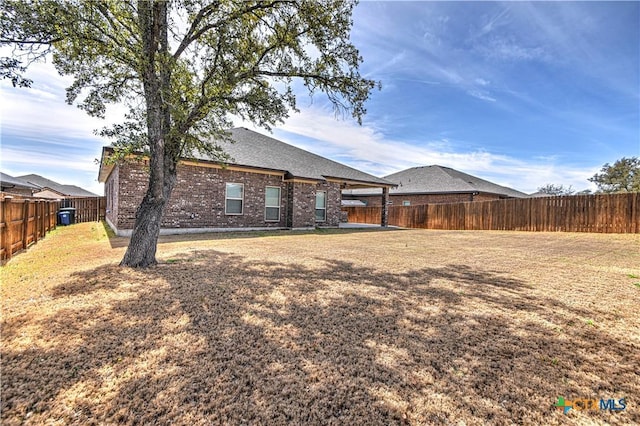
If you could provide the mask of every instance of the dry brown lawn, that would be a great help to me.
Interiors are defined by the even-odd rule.
[[[402,230],[228,235],[216,234],[163,238],[158,251],[159,266],[144,271],[117,267],[127,240],[107,237],[103,225],[92,223],[61,228],[2,267],[1,424],[351,424],[382,425],[395,424],[640,424],[640,235]],[[578,398],[626,398],[627,409],[620,412],[570,410],[567,416],[553,406],[558,395],[570,400]]]

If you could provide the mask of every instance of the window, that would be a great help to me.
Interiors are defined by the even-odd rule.
[[[239,183],[226,183],[225,211],[225,214],[230,215],[243,215],[243,207],[244,185]]]
[[[278,187],[266,187],[265,192],[265,221],[272,221],[276,222],[280,220],[280,199],[281,189]]]
[[[326,220],[326,191],[316,191],[315,214],[315,220],[318,222],[322,222]]]
[[[411,204],[411,202],[407,200],[404,200],[402,203],[403,206],[410,206]]]

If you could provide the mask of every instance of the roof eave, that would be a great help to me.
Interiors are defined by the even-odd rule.
[[[355,179],[344,178],[332,176],[322,176],[328,181],[338,181],[347,185],[352,189],[359,188],[393,188],[399,186],[391,182],[368,181]]]
[[[113,148],[109,147],[103,147],[100,164],[98,178],[98,182],[105,183],[114,168],[114,164],[106,164],[106,160],[108,159],[109,155],[114,152]]]

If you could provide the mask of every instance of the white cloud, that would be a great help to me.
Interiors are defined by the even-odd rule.
[[[103,185],[97,182],[98,167],[93,160],[100,155],[100,147],[110,142],[94,135],[93,131],[121,119],[124,108],[117,105],[108,110],[107,120],[102,120],[88,116],[85,112],[65,103],[65,88],[71,84],[71,78],[60,76],[51,63],[37,63],[30,66],[27,76],[33,80],[32,88],[14,88],[5,80],[0,83],[2,102],[0,106],[1,124],[0,169],[13,176],[34,173],[61,183],[77,185],[96,194],[103,194]]]
[[[98,167],[94,164],[95,157],[86,154],[82,155],[76,154],[67,150],[62,151],[54,150],[49,151],[17,149],[11,147],[3,146],[1,151],[3,159],[2,163],[2,167],[6,166],[14,169],[17,165],[21,168],[30,167],[33,169],[44,168],[58,168],[70,171],[91,171],[97,173]]]
[[[71,84],[71,79],[59,75],[51,63],[36,63],[30,67],[28,77],[33,79],[33,84],[31,88],[13,88],[6,80],[0,83],[3,101],[1,106],[2,128],[2,133],[18,133],[23,136],[27,135],[46,138],[52,134],[61,137],[95,140],[101,140],[93,131],[121,120],[126,110],[124,106],[118,105],[110,105],[107,110],[107,118],[103,120],[88,116],[84,111],[66,103],[65,88]]]
[[[97,182],[98,166],[94,161],[96,157],[86,153],[79,154],[67,149],[61,149],[41,150],[9,147],[3,144],[1,148],[1,157],[0,170],[12,176],[17,176],[34,173],[63,184],[69,184],[76,185],[99,195],[103,194],[103,184]]]
[[[482,100],[483,100],[491,102],[496,102],[496,99],[489,95],[486,91],[476,90],[470,90],[466,92],[471,96]]]
[[[492,37],[491,39],[484,41],[476,46],[476,51],[485,57],[493,59],[509,61],[548,60],[548,55],[542,47],[538,46],[525,46],[519,43],[510,37]]]
[[[384,111],[377,111],[376,125],[370,124],[360,127],[350,121],[336,121],[331,111],[314,106],[299,105],[303,112],[291,116],[282,127],[275,128],[276,137],[377,175],[383,175],[417,165],[442,164],[528,192],[547,183],[570,185],[578,189],[592,186],[585,180],[599,169],[573,166],[560,156],[521,159],[482,150],[460,149],[461,141],[438,140],[417,140],[420,134],[390,137],[384,126],[388,123],[415,123],[423,118],[422,109],[395,108],[393,84],[400,81],[419,81],[434,88],[432,93],[438,94],[450,89],[492,103],[491,110],[508,109],[519,113],[520,104],[525,104],[527,117],[531,109],[547,122],[554,123],[560,118],[566,127],[581,128],[608,125],[612,134],[618,121],[607,117],[596,117],[600,110],[582,110],[569,103],[565,112],[555,103],[546,103],[533,86],[517,84],[528,80],[521,75],[510,78],[501,61],[557,61],[566,56],[578,64],[597,63],[580,59],[594,57],[594,42],[603,32],[582,27],[582,22],[591,15],[582,3],[529,3],[487,6],[491,13],[475,15],[451,13],[452,19],[447,18],[452,7],[457,11],[458,4],[410,2],[402,6],[381,2],[373,2],[356,7],[356,27],[352,35],[366,58],[367,77],[383,80],[383,91],[379,95],[385,106]],[[93,160],[87,153],[64,157],[53,152],[73,147],[77,140],[85,140],[90,147],[107,143],[92,134],[94,129],[104,126],[105,122],[90,117],[75,107],[66,105],[64,89],[72,80],[67,77],[60,77],[50,64],[36,64],[29,72],[35,83],[33,89],[14,89],[4,82],[0,84],[2,91],[2,133],[15,130],[21,137],[49,144],[40,152],[2,152],[6,164],[15,158],[11,166],[53,166],[92,175]],[[444,135],[446,130],[465,127],[464,114],[458,114],[462,121],[440,120],[437,108],[457,108],[454,104],[440,105],[435,97],[424,99],[432,101],[431,122],[445,123],[438,128],[434,125],[433,134]],[[638,73],[618,72],[610,85],[638,98],[637,85],[627,84]],[[606,77],[594,67],[575,68],[577,77],[586,72],[598,77]],[[411,90],[404,87],[403,100],[413,100]],[[518,133],[517,121],[502,120]],[[563,148],[566,153],[575,147],[568,142]],[[469,28],[477,35],[469,41]],[[551,149],[536,151],[548,155]],[[473,147],[483,141],[472,140]],[[513,152],[510,147],[503,147],[505,152]],[[428,101],[419,107],[430,107]]]
[[[375,175],[381,176],[412,167],[436,164],[451,167],[527,193],[535,192],[537,188],[547,183],[570,185],[577,189],[594,188],[587,180],[597,171],[597,167],[581,168],[562,163],[557,158],[522,160],[481,150],[473,151],[456,151],[446,139],[415,141],[403,141],[387,138],[382,129],[377,129],[369,125],[359,126],[351,120],[337,120],[331,110],[317,107],[311,107],[293,115],[274,131],[276,137],[300,147]]]

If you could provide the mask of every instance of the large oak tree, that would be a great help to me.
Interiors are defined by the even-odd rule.
[[[115,138],[114,145],[121,156],[141,150],[149,155],[150,168],[148,189],[138,210],[130,243],[121,265],[145,268],[156,263],[155,255],[162,214],[176,182],[177,165],[181,156],[197,151],[224,156],[217,144],[231,125],[230,117],[236,116],[267,128],[282,121],[296,106],[293,84],[300,80],[310,93],[323,92],[338,111],[351,113],[359,122],[365,111],[364,104],[375,84],[358,73],[362,58],[349,39],[355,2],[338,0],[207,1],[201,0],[149,1],[43,1],[31,3],[0,0],[0,44],[13,46],[14,54],[0,62],[1,77],[12,79],[13,85],[28,86],[31,82],[22,75],[29,63],[52,53],[55,66],[61,74],[74,76],[74,82],[67,90],[67,102],[76,103],[90,115],[102,117],[108,103],[125,103],[130,109],[127,121],[101,131],[103,135]]]

